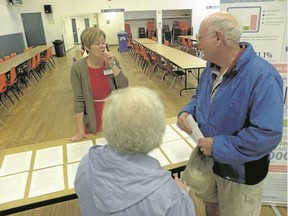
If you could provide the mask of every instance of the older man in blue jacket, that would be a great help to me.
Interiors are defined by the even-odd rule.
[[[205,138],[198,139],[198,145],[204,155],[213,157],[214,161],[213,169],[216,186],[214,194],[198,194],[206,203],[206,214],[226,216],[260,215],[264,179],[267,175],[269,164],[269,153],[280,143],[282,135],[283,107],[282,78],[271,64],[258,56],[250,43],[240,42],[242,27],[232,14],[225,12],[217,12],[205,18],[201,23],[198,36],[199,46],[202,50],[207,61],[207,65],[202,74],[195,94],[187,105],[180,111],[177,121],[178,126],[189,134],[193,132],[187,123],[186,117],[191,114],[197,122]]]

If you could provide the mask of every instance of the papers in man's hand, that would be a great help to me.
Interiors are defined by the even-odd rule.
[[[187,121],[192,130],[192,134],[190,135],[194,142],[197,144],[199,139],[204,137],[198,126],[197,122],[194,119],[190,113],[187,118]]]

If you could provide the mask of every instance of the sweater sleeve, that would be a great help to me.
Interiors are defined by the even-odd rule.
[[[117,76],[113,77],[115,78],[115,83],[118,89],[119,88],[123,88],[128,87],[128,80],[127,78],[123,72],[121,65],[117,58],[115,60],[117,66],[120,70],[120,72]]]
[[[77,72],[75,64],[73,64],[70,75],[71,85],[73,90],[74,98],[74,111],[75,113],[79,113],[84,112],[85,107],[85,103],[82,86],[81,83],[81,78],[79,74]]]

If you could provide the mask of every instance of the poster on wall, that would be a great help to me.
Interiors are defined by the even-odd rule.
[[[268,175],[265,181],[265,186],[262,199],[263,199],[263,204],[282,206],[287,206],[287,125],[287,54],[288,50],[287,41],[287,0],[220,0],[220,11],[227,11],[235,15],[242,24],[243,30],[241,41],[246,41],[252,44],[257,54],[258,55],[273,64],[283,78],[283,95],[284,116],[283,123],[283,133],[282,140],[276,149],[271,153],[270,157],[271,161]]]

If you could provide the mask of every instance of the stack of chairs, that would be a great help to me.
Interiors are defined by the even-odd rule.
[[[146,38],[145,29],[145,27],[139,27],[138,30],[139,38]]]
[[[163,42],[165,41],[169,41],[167,42],[171,43],[172,37],[171,32],[169,28],[169,25],[163,25],[162,32],[163,38]]]
[[[128,39],[132,39],[132,35],[131,31],[130,24],[125,24],[125,32],[129,33],[128,34]]]
[[[180,37],[177,37],[181,35],[180,25],[179,27],[179,21],[173,21],[172,34],[172,42],[175,43],[179,44],[178,38]]]
[[[189,35],[193,35],[193,27],[189,27],[188,30],[187,34]]]
[[[155,36],[156,36],[155,32],[157,32],[155,30],[154,21],[149,21],[148,19],[147,24],[147,38],[151,38],[150,39]]]
[[[180,30],[181,33],[179,34],[183,35],[187,35],[188,31],[187,25],[185,20],[183,20],[179,22]]]

